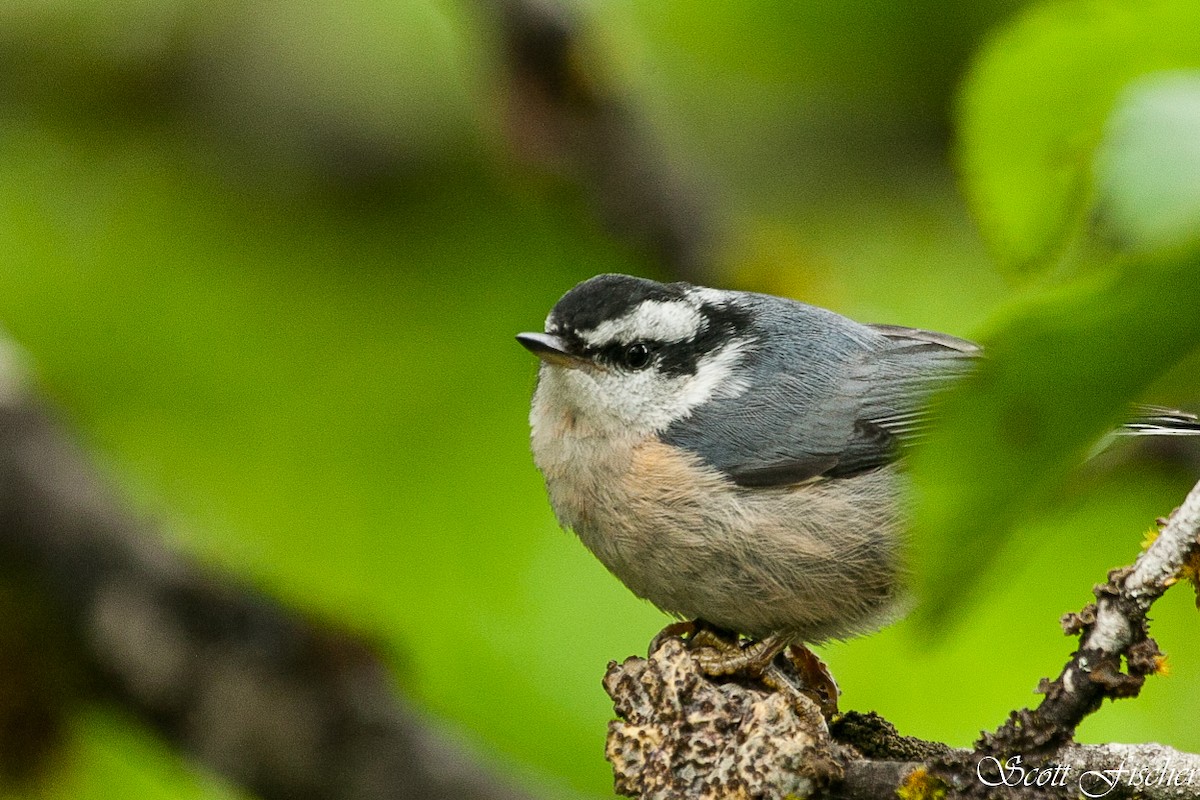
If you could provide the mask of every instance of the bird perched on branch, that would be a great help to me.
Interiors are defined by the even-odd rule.
[[[769,295],[659,282],[621,275],[600,275],[571,288],[554,306],[541,333],[521,333],[516,339],[542,361],[530,415],[533,453],[557,516],[631,591],[669,613],[735,634],[734,643],[703,654],[701,665],[712,674],[765,669],[783,648],[870,632],[896,615],[902,587],[905,520],[903,475],[897,463],[905,444],[919,437],[930,421],[928,402],[933,391],[970,371],[980,346],[946,334],[896,326],[862,324],[825,309]],[[1144,431],[1200,431],[1196,418],[1159,409],[1132,424]],[[736,633],[756,641],[736,645]]]

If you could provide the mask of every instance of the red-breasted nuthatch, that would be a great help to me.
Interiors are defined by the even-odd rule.
[[[906,525],[901,450],[930,423],[926,404],[932,391],[969,371],[981,348],[954,336],[898,326],[861,324],[833,312],[784,298],[603,274],[571,288],[549,313],[544,333],[521,333],[516,339],[542,360],[531,412],[532,449],[557,516],[631,591],[669,613],[760,640],[753,656],[760,666],[789,644],[814,643],[871,631],[894,618],[902,592],[902,552]],[[1200,431],[1195,417],[1163,411],[1128,426],[1134,432]]]

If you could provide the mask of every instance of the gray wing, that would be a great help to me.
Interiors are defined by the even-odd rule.
[[[932,423],[932,411],[927,402],[930,395],[971,370],[973,361],[982,356],[982,348],[975,343],[946,334],[901,326],[875,324],[866,326],[887,339],[886,345],[863,360],[860,367],[851,373],[852,390],[865,398],[860,413],[865,423],[882,429],[903,443],[909,443],[920,438]]]
[[[966,373],[981,350],[977,345],[948,335],[894,326],[862,325],[821,309],[803,306],[802,352],[779,352],[778,348],[761,347],[754,350],[753,389],[736,398],[713,402],[698,409],[688,421],[671,426],[664,434],[664,440],[692,450],[740,485],[761,487],[789,485],[820,476],[835,477],[855,474],[895,461],[903,444],[919,437],[930,421],[926,403],[930,394],[945,383]],[[776,320],[776,324],[787,324],[792,336],[782,339],[767,326],[761,342],[797,341],[795,320]]]

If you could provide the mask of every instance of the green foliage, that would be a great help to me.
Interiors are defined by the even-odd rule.
[[[528,203],[476,172],[409,190],[416,208],[437,209],[439,224],[431,228],[422,215],[349,218],[318,199],[264,202],[207,172],[200,154],[128,130],[118,142],[55,136],[46,128],[9,126],[0,195],[0,236],[15,247],[0,275],[0,319],[34,355],[44,383],[144,508],[174,524],[182,545],[311,611],[337,619],[387,643],[408,691],[438,713],[470,721],[476,736],[550,770],[603,786],[607,770],[601,759],[580,759],[601,737],[607,706],[603,693],[563,688],[594,685],[617,640],[620,654],[645,646],[659,615],[626,598],[595,561],[557,530],[528,453],[527,409],[536,365],[511,337],[541,320],[561,291],[592,273],[636,268],[580,224],[570,203],[556,213]]]
[[[1110,0],[1057,0],[1035,6],[996,36],[977,59],[965,83],[959,105],[959,156],[963,188],[981,229],[1008,275],[1031,278],[1047,269],[1085,222],[1093,194],[1093,154],[1118,95],[1130,80],[1150,72],[1200,68],[1200,6],[1190,0],[1153,0],[1139,4]]]
[[[961,124],[963,179],[982,226],[1009,269],[1027,275],[1047,266],[1086,216],[1103,221],[1111,241],[1139,254],[1123,256],[1092,249],[1088,274],[1030,288],[995,312],[984,335],[988,356],[973,379],[945,399],[941,422],[931,441],[914,457],[914,477],[920,498],[918,563],[927,621],[946,616],[976,581],[981,567],[996,560],[1003,539],[1025,515],[1046,502],[1097,441],[1161,375],[1200,346],[1200,255],[1186,249],[1164,250],[1153,245],[1186,243],[1200,228],[1200,207],[1193,184],[1199,163],[1200,115],[1194,112],[1194,80],[1176,75],[1165,87],[1160,77],[1125,95],[1112,123],[1105,118],[1130,79],[1149,70],[1200,64],[1200,7],[1192,3],[1119,4],[1092,0],[1038,6],[993,40],[964,87]],[[1088,213],[1094,164],[1100,179],[1097,212]]]
[[[1184,246],[1200,239],[1200,71],[1153,73],[1129,84],[1109,122],[1094,165],[1097,184],[1096,223],[1103,238],[1126,250],[1143,251]]]
[[[1026,295],[996,314],[987,341],[987,356],[974,376],[944,399],[936,432],[913,457],[913,474],[920,499],[918,569],[926,596],[925,613],[931,617],[948,612],[976,580],[980,569],[997,559],[1001,541],[1024,515],[1048,501],[1052,490],[1060,489],[1068,472],[1082,463],[1094,443],[1129,412],[1130,406],[1156,379],[1200,345],[1200,280],[1200,256],[1193,254],[1125,261],[1114,266],[1111,274],[1095,275],[1058,289]]]
[[[60,763],[45,792],[34,797],[62,797],[74,800],[111,800],[115,797],[124,798],[158,797],[173,800],[253,800],[250,796],[216,777],[192,768],[166,745],[118,714],[89,711],[75,721],[77,749]]]

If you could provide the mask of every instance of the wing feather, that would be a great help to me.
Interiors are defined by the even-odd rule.
[[[811,336],[800,340],[814,352],[781,352],[776,348],[755,348],[752,389],[740,397],[708,404],[664,432],[664,441],[693,450],[740,485],[758,487],[790,485],[822,477],[841,477],[869,470],[896,460],[904,444],[917,439],[932,421],[925,406],[932,392],[967,372],[980,351],[977,345],[949,335],[896,326],[866,326],[815,307],[791,304],[758,316],[768,320],[759,340],[772,342],[797,340],[797,329]]]

